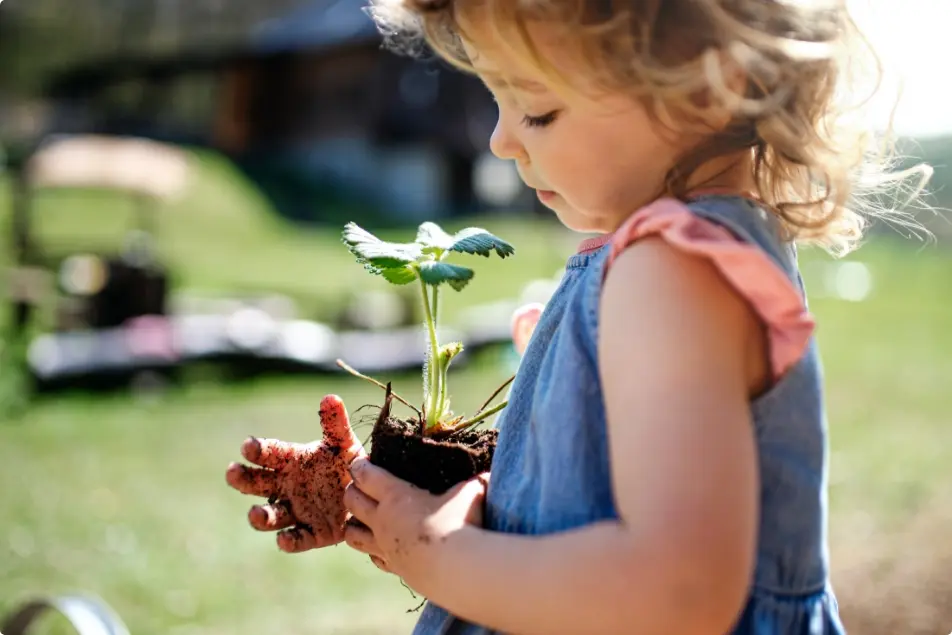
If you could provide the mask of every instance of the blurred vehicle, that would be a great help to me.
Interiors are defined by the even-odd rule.
[[[37,388],[43,389],[62,384],[90,383],[104,385],[137,381],[166,381],[172,379],[180,359],[174,347],[165,305],[169,287],[169,272],[154,256],[152,226],[157,208],[180,193],[186,182],[187,163],[180,151],[151,141],[90,136],[65,136],[46,139],[13,167],[12,266],[7,280],[8,298],[13,312],[10,341],[28,338],[26,361]],[[136,205],[136,226],[126,231],[119,248],[100,246],[64,253],[45,248],[36,231],[36,199],[44,193],[65,190],[105,191],[129,197]]]
[[[49,137],[13,168],[14,194],[12,224],[13,263],[6,282],[12,315],[9,343],[21,342],[26,352],[24,361],[34,389],[44,391],[68,388],[129,388],[155,390],[177,380],[190,364],[214,364],[232,378],[272,372],[336,372],[338,357],[369,373],[420,367],[424,362],[425,340],[408,298],[388,293],[355,294],[333,326],[300,317],[294,301],[278,293],[231,294],[227,292],[174,293],[172,271],[158,256],[156,227],[165,207],[182,195],[188,180],[188,159],[181,149],[152,140],[91,135]],[[44,244],[37,229],[38,198],[50,192],[64,190],[98,191],[130,198],[136,205],[135,221],[118,242],[57,251]],[[447,331],[447,336],[462,339],[471,351],[508,340],[508,325],[503,319],[488,334],[486,321],[461,333]]]
[[[163,209],[183,193],[188,179],[188,160],[183,150],[151,140],[91,135],[49,137],[15,166],[12,228],[13,261],[6,284],[12,317],[8,342],[20,342],[26,349],[25,361],[34,386],[39,392],[67,387],[104,388],[130,387],[155,389],[178,380],[185,364],[207,362],[229,365],[242,372],[279,365],[325,368],[333,364],[332,330],[321,324],[298,319],[292,300],[273,294],[230,296],[225,294],[174,299],[170,268],[158,258],[156,226]],[[61,190],[103,192],[130,198],[136,207],[135,221],[118,242],[57,251],[44,245],[37,230],[38,197]]]

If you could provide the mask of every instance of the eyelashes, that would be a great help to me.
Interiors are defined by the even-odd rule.
[[[559,114],[558,109],[545,114],[537,116],[525,115],[522,119],[522,124],[525,126],[530,128],[535,127],[545,127],[553,123],[557,118]]]
[[[524,127],[531,128],[543,128],[553,123],[561,113],[561,109],[556,109],[544,114],[535,116],[526,114],[521,118],[521,123]],[[493,100],[496,104],[501,116],[501,111],[502,103],[494,90],[488,89]]]

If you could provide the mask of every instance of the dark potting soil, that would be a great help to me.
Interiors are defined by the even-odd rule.
[[[496,429],[471,429],[462,431],[445,438],[435,438],[423,435],[419,421],[398,419],[390,415],[391,395],[389,391],[371,434],[371,448],[369,459],[374,464],[385,469],[396,476],[436,495],[442,494],[454,486],[489,470],[496,445],[497,433]]]
[[[387,417],[377,422],[371,436],[370,461],[398,477],[434,494],[442,494],[457,484],[489,471],[497,438],[497,431],[493,429],[465,430],[445,440],[439,440],[421,435],[419,422]]]

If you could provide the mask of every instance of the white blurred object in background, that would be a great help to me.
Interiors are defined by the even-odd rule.
[[[802,266],[804,277],[808,279],[807,289],[809,297],[818,298],[829,298],[853,302],[860,302],[868,299],[873,290],[874,282],[872,271],[865,263],[858,261],[842,261],[840,262],[813,262]]]

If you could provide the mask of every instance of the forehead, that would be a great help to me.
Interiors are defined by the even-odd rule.
[[[521,75],[510,72],[500,72],[490,67],[481,67],[478,63],[474,65],[474,70],[485,83],[493,88],[506,89],[513,89],[524,92],[531,93],[546,93],[550,88],[542,81],[538,79],[534,79],[529,75]]]
[[[512,28],[511,24],[490,21],[482,11],[457,16],[462,44],[474,71],[488,84],[494,87],[513,88],[528,92],[542,92],[551,88],[550,75],[535,60],[541,57],[547,65],[554,66],[564,62],[565,55],[555,45],[554,29],[549,25],[533,22],[526,23],[524,29]]]
[[[485,40],[474,42],[465,38],[462,43],[474,70],[484,82],[494,88],[511,88],[525,92],[540,93],[548,90],[543,73],[538,69],[527,64],[516,55],[514,51],[509,50],[505,47],[493,45]]]
[[[493,91],[514,89],[520,92],[538,94],[543,93],[554,94],[567,101],[589,101],[605,92],[600,80],[603,74],[587,57],[575,27],[555,19],[536,18],[519,21],[498,15],[490,15],[484,3],[475,2],[471,4],[457,3],[469,7],[467,12],[458,11],[454,16],[463,48],[473,69]],[[515,0],[503,0],[503,4]]]

